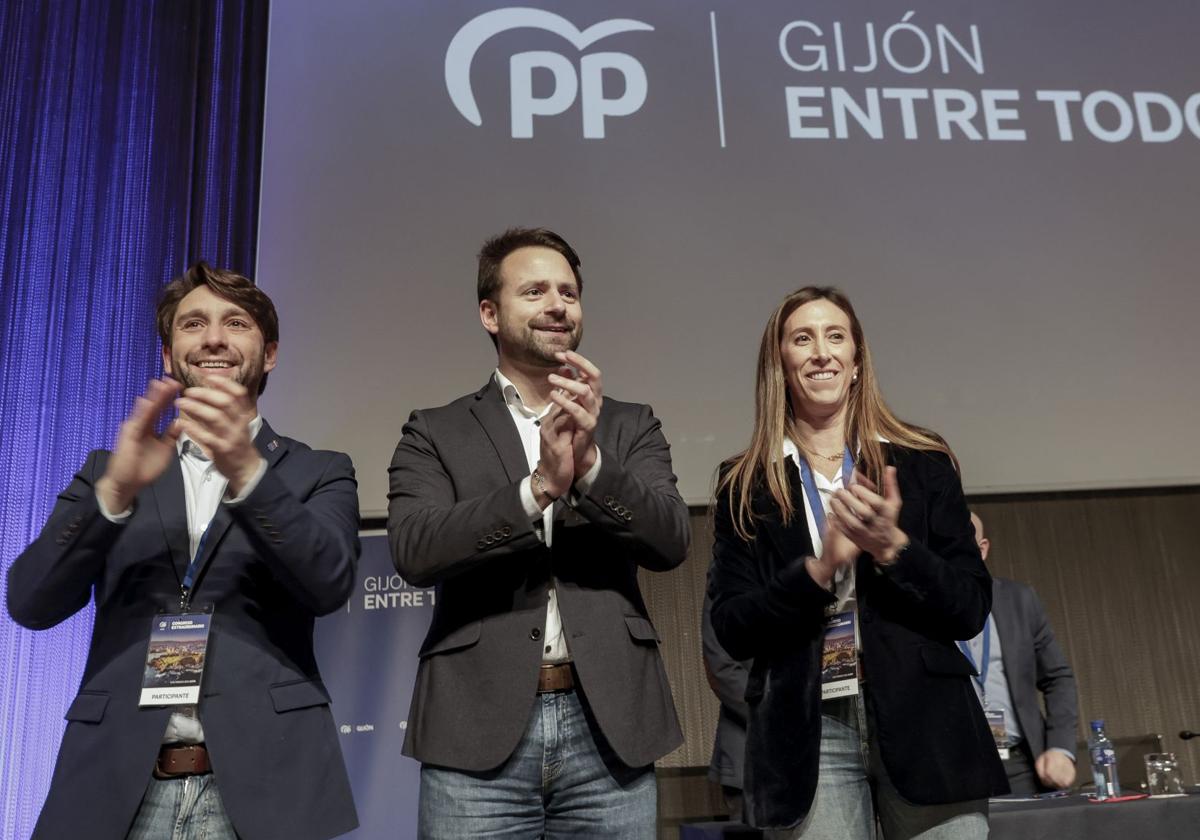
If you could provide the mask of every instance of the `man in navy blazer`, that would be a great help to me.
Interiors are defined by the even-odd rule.
[[[560,236],[545,229],[513,229],[488,241],[480,253],[478,288],[480,320],[497,345],[498,366],[481,389],[438,408],[416,411],[405,426],[390,468],[388,532],[395,566],[412,584],[438,586],[434,617],[421,652],[403,751],[422,762],[419,831],[422,840],[462,840],[495,836],[655,838],[656,794],[653,762],[679,745],[682,739],[653,625],[638,587],[638,569],[671,570],[687,556],[688,510],[676,491],[667,442],[649,406],[618,401],[603,393],[599,368],[575,352],[582,330],[580,258]]]
[[[79,694],[66,713],[67,724],[50,789],[33,837],[146,838],[328,838],[355,828],[357,819],[329,705],[314,656],[312,638],[315,617],[339,609],[351,594],[358,554],[356,484],[350,459],[342,453],[315,450],[276,433],[257,414],[257,400],[276,361],[279,323],[271,300],[244,277],[198,264],[164,288],[157,314],[166,379],[153,381],[120,429],[114,451],[94,451],[60,497],[43,531],[8,570],[7,602],[13,619],[31,629],[51,628],[95,600],[95,627]],[[213,611],[198,701],[192,706],[140,706],[151,626],[186,603],[190,612]],[[179,415],[158,435],[155,425],[174,404]]]

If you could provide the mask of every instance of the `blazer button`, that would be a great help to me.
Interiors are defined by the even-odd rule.
[[[606,495],[603,499],[603,503],[608,506],[612,506],[614,502],[614,498],[610,495]]]
[[[502,530],[502,536],[507,537],[511,535],[511,526],[504,526]]]
[[[490,545],[494,543],[496,538],[491,534],[489,534],[484,537],[484,541],[485,545]]]
[[[530,632],[530,638],[535,641],[540,640],[542,633],[540,628],[534,627]]]
[[[476,542],[477,548],[483,550],[486,546],[485,540],[481,539]]]
[[[632,517],[631,513],[629,511],[625,511],[622,516],[625,521],[627,522],[631,521]]]

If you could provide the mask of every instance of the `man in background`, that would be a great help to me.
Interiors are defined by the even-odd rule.
[[[1072,787],[1076,776],[1075,755],[1077,716],[1077,696],[1074,675],[1053,633],[1043,607],[1035,592],[1025,584],[993,576],[993,601],[991,614],[982,632],[971,641],[958,643],[979,674],[973,682],[995,732],[1004,731],[997,744],[1014,794],[1027,794]],[[971,514],[981,555],[986,562],[991,547],[979,515]],[[1040,691],[1047,712],[1043,715],[1038,698]]]
[[[706,675],[710,687],[720,702],[718,721],[709,768],[708,779],[720,784],[732,821],[741,822],[743,818],[743,777],[748,707],[744,698],[749,674],[749,663],[733,659],[718,642],[711,621],[711,602],[706,592],[702,613],[702,648]]]

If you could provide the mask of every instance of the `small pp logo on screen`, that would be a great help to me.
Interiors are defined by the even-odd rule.
[[[534,116],[547,117],[564,113],[579,97],[582,101],[583,137],[589,139],[604,139],[606,118],[628,116],[638,111],[645,102],[648,89],[646,71],[639,61],[628,54],[610,51],[589,53],[580,57],[578,71],[571,59],[557,52],[538,50],[511,55],[509,62],[512,137],[526,139],[534,136]],[[654,31],[651,25],[631,19],[614,19],[599,22],[582,31],[560,15],[534,8],[514,7],[494,10],[475,17],[458,31],[448,47],[445,59],[445,81],[450,98],[463,117],[476,126],[482,125],[482,120],[471,86],[470,75],[473,58],[484,42],[501,32],[522,28],[542,29],[559,35],[581,52],[597,42],[612,35],[633,31]],[[534,96],[533,77],[536,69],[548,70],[553,75],[553,87],[548,96]],[[621,73],[624,83],[621,95],[606,99],[602,78],[605,71]]]

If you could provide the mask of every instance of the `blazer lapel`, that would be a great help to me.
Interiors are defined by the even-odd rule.
[[[814,555],[814,549],[805,514],[803,490],[800,481],[799,472],[794,466],[788,470],[789,488],[795,507],[792,521],[785,525],[782,520],[781,512],[764,487],[760,489],[755,500],[755,506],[763,517],[762,521],[767,534],[775,545],[781,557],[787,560]]]
[[[493,377],[476,395],[471,411],[492,443],[510,481],[516,482],[529,473],[529,469],[524,448],[515,424],[498,386]]]
[[[1018,666],[1022,652],[1022,641],[1017,634],[1015,610],[1011,609],[1010,593],[1003,581],[993,578],[993,598],[991,618],[996,628],[1001,647],[1001,660],[1010,684],[1015,676],[1020,673]],[[1019,702],[1014,692],[1014,703]]]
[[[165,472],[152,486],[150,497],[154,500],[163,530],[164,539],[168,547],[177,578],[182,581],[190,560],[189,551],[189,536],[184,488],[182,471],[178,457],[171,459]]]

